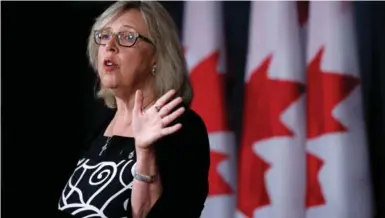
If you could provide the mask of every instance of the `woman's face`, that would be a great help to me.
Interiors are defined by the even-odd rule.
[[[122,94],[134,91],[141,86],[152,77],[151,73],[152,69],[155,64],[155,49],[153,45],[142,38],[138,38],[135,40],[135,34],[139,34],[148,38],[148,30],[140,12],[134,9],[131,9],[119,15],[104,27],[100,38],[102,39],[104,45],[99,45],[98,56],[98,71],[102,86],[111,90]],[[121,34],[121,43],[127,46],[130,42],[136,42],[130,47],[126,47],[119,45],[117,36],[109,35],[108,32],[119,33],[119,32],[127,34]]]

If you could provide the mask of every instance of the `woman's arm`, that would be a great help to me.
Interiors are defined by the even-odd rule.
[[[168,103],[168,100],[175,94],[175,90],[171,90],[156,101],[155,105],[144,112],[142,106],[143,97],[140,91],[137,91],[132,116],[132,130],[135,137],[135,144],[137,155],[136,172],[149,176],[158,175],[158,177],[153,183],[149,184],[134,180],[131,197],[131,206],[133,217],[159,218],[168,217],[199,218],[204,206],[205,201],[208,193],[208,176],[210,161],[210,149],[207,131],[204,122],[196,113],[189,109],[182,107],[175,107],[181,103],[182,98],[178,97]],[[183,211],[182,215],[179,211]]]
[[[191,218],[199,218],[204,207],[204,203],[208,193],[208,174],[210,163],[210,153],[209,142],[206,128],[201,118],[191,111],[188,111],[183,118],[183,125],[182,129],[166,139],[156,144],[156,150],[149,150],[137,151],[137,156],[136,171],[141,174],[148,175],[158,175],[152,184],[139,181],[134,181],[132,195],[132,204],[133,218],[141,217],[152,218],[161,218],[165,217],[170,218],[176,217]]]
[[[156,176],[155,180],[150,182],[146,181],[138,181],[143,179],[134,177],[134,178],[131,196],[131,202],[132,218],[146,218],[148,213],[158,199],[162,192],[162,178],[159,178],[158,167],[159,167],[158,156],[155,151],[155,144],[158,144],[159,139],[166,137],[180,130],[182,124],[173,122],[185,112],[184,107],[177,107],[182,101],[181,97],[174,98],[173,100],[169,101],[170,98],[176,93],[175,90],[171,90],[157,100],[153,107],[149,108],[148,110],[144,110],[142,106],[143,102],[143,96],[140,90],[137,90],[135,97],[135,102],[132,114],[132,131],[135,138],[136,158],[135,175]]]
[[[210,163],[210,150],[208,137],[206,128],[201,118],[192,111],[186,111],[180,121],[183,126],[180,130],[157,145],[157,164],[159,173],[161,177],[162,187],[162,194],[151,209],[146,218],[161,218],[165,217],[170,218],[178,217],[189,218],[199,218],[203,209],[206,198],[208,194],[208,175]]]
[[[137,161],[135,167],[136,172],[142,175],[155,175],[155,180],[150,183],[145,182],[134,179],[133,184],[132,194],[131,195],[132,201],[131,205],[132,209],[132,218],[145,218],[152,207],[158,199],[161,194],[162,190],[162,186],[158,174],[158,170],[156,164],[156,160],[155,153],[154,149],[150,149],[144,150],[139,149],[136,151],[137,155]]]

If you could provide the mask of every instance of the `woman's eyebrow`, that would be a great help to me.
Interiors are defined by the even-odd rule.
[[[123,25],[122,27],[131,29],[135,30],[135,28],[129,25]]]

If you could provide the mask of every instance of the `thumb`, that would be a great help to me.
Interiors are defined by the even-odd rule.
[[[141,90],[137,90],[135,94],[135,98],[133,110],[133,113],[137,114],[141,114],[142,111],[143,97]]]

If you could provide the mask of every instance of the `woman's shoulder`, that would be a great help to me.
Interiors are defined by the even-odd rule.
[[[191,108],[184,105],[185,111],[181,116],[176,119],[172,125],[179,123],[183,126],[176,132],[163,138],[157,146],[158,155],[162,160],[167,162],[171,156],[175,155],[174,158],[184,158],[188,159],[191,157],[195,157],[201,159],[202,161],[207,159],[209,156],[210,146],[208,133],[204,122],[200,115]]]
[[[181,123],[183,128],[187,130],[197,132],[197,131],[203,133],[201,132],[207,133],[206,125],[205,124],[201,116],[190,107],[185,105],[184,104],[185,111],[176,121],[177,123]]]
[[[180,123],[183,126],[178,131],[168,136],[163,141],[170,146],[175,146],[179,147],[188,148],[187,150],[190,150],[189,146],[180,146],[180,144],[190,145],[194,145],[194,150],[198,144],[199,149],[197,150],[206,149],[209,145],[209,139],[207,129],[205,124],[203,120],[200,115],[191,108],[185,105],[183,105],[185,108],[185,112],[173,122],[170,126]]]

